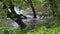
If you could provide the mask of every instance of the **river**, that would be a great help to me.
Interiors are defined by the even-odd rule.
[[[17,8],[19,7],[14,7],[15,10],[17,14],[22,14],[28,18],[26,19],[22,19],[22,20],[27,26],[28,27],[32,25],[34,25],[34,23],[37,23],[41,25],[42,24],[46,23],[50,20],[52,20],[53,16],[52,15],[50,16],[42,16],[44,15],[40,16],[40,15],[44,13],[41,11],[36,12],[37,16],[37,18],[33,18],[33,12],[31,11],[24,10]],[[12,20],[13,19],[8,18],[8,21],[9,19],[11,23],[10,23],[14,28],[18,28],[19,26],[17,23]],[[11,13],[10,9],[9,10]]]

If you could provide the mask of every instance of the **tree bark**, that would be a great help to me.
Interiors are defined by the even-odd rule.
[[[23,22],[20,15],[16,14],[15,10],[14,9],[14,4],[13,6],[12,1],[9,2],[9,7],[11,11],[11,12],[12,13],[8,12],[7,17],[8,17],[15,21],[21,28],[22,29],[26,27],[26,26]]]
[[[7,18],[8,17],[15,21],[21,28],[22,29],[26,27],[26,25],[24,24],[20,15],[16,14],[16,11],[14,10],[14,6],[11,0],[9,2],[9,7],[11,11],[11,14],[8,10]],[[3,4],[3,9],[4,9],[8,8],[5,3],[4,0],[0,0]]]
[[[34,18],[37,18],[36,14],[35,9],[32,3],[32,0],[28,0],[29,3],[31,7],[33,12]]]

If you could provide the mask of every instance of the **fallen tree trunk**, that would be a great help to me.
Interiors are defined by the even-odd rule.
[[[7,17],[8,17],[15,21],[21,28],[22,29],[26,27],[26,26],[23,22],[20,15],[16,14],[16,11],[14,9],[14,4],[13,6],[12,1],[10,1],[9,6],[9,7],[11,11],[11,12],[12,13],[8,12]]]
[[[14,10],[14,6],[12,2],[12,0],[9,0],[9,6],[8,8],[4,2],[4,0],[2,1],[2,0],[0,1],[2,2],[3,2],[3,9],[10,8],[11,12],[8,11],[7,16],[8,17],[10,18],[18,24],[21,28],[22,29],[26,27],[26,25],[24,24],[20,15],[16,14],[16,11]]]

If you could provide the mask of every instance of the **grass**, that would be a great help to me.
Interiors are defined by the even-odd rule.
[[[25,33],[28,34],[60,34],[60,27],[52,28],[47,28],[44,26],[40,26],[42,27],[33,28],[35,29],[30,30],[26,33],[26,31],[23,32],[22,30],[22,33],[25,34]],[[19,28],[15,29],[17,28],[5,27],[0,27],[0,34],[21,34],[21,30]]]
[[[18,28],[8,27],[0,27],[0,34],[60,34],[60,27],[57,20],[55,20],[47,24],[40,26],[35,26],[35,28],[31,30],[22,30]],[[48,27],[49,27],[49,28],[48,29]]]
[[[44,26],[40,27],[39,27],[32,30],[26,33],[29,34],[60,34],[60,27],[52,28],[47,28]]]

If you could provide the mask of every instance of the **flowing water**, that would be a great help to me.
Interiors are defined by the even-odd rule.
[[[53,16],[52,15],[50,16],[42,16],[44,15],[40,16],[40,15],[44,13],[40,11],[41,12],[36,12],[37,16],[37,18],[33,18],[33,12],[32,11],[22,10],[23,9],[20,10],[19,8],[15,7],[14,8],[17,14],[22,14],[28,18],[26,19],[22,19],[22,21],[28,26],[26,27],[33,25],[35,23],[41,24],[46,23],[49,21],[47,20],[52,20]],[[12,20],[10,18],[11,25],[15,28],[19,27],[18,26],[18,24]],[[9,10],[11,13],[10,9]]]

